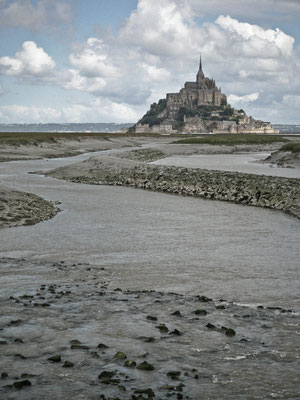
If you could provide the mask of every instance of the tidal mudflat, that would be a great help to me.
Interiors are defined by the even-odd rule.
[[[272,307],[239,305],[227,299],[212,299],[200,294],[187,295],[149,290],[124,290],[114,287],[113,275],[109,269],[82,263],[57,262],[49,263],[5,258],[1,260],[1,278],[5,285],[1,291],[1,304],[2,311],[0,320],[1,338],[1,397],[8,399],[147,399],[151,398],[204,399],[234,398],[239,399],[259,399],[264,398],[297,399],[299,391],[297,365],[299,361],[297,352],[299,316],[293,309],[286,309],[276,306]]]
[[[298,377],[300,316],[298,283],[299,271],[299,220],[278,211],[123,187],[74,183],[42,175],[46,170],[64,166],[90,157],[86,155],[75,159],[56,159],[12,162],[0,164],[1,179],[6,186],[38,195],[50,201],[59,201],[61,212],[51,219],[36,225],[1,229],[0,345],[1,353],[0,397],[7,399],[147,399],[151,398],[164,399],[297,399],[299,391]],[[139,159],[148,162],[166,152],[166,143],[162,147],[155,145],[153,150],[127,154],[124,158]],[[190,148],[184,151],[191,155],[201,150]],[[39,175],[27,172],[42,171]]]

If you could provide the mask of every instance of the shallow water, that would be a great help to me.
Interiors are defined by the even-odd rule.
[[[99,266],[111,266],[116,284],[124,288],[170,290],[182,293],[200,293],[215,297],[223,297],[235,301],[251,303],[278,304],[289,307],[299,307],[299,292],[298,287],[300,250],[299,246],[300,236],[299,221],[280,212],[257,208],[191,198],[126,188],[77,184],[38,175],[27,174],[29,171],[44,170],[71,163],[89,157],[83,155],[70,159],[9,162],[0,164],[0,178],[6,186],[40,195],[47,199],[60,201],[62,210],[54,219],[32,226],[3,229],[1,235],[0,251],[2,256],[13,257],[25,257],[29,259],[51,261],[64,260],[89,262]]]
[[[234,399],[247,400],[272,398],[293,400],[298,398],[297,365],[299,361],[299,246],[300,238],[299,221],[280,212],[257,208],[127,188],[76,184],[28,173],[32,171],[49,169],[85,159],[89,154],[68,159],[11,162],[0,164],[0,179],[6,186],[35,193],[49,200],[60,201],[62,212],[51,220],[32,226],[2,229],[0,247],[0,296],[1,308],[0,319],[1,373],[7,372],[8,376],[0,381],[0,398],[12,400],[69,399],[99,399],[101,394],[112,399],[128,400],[136,390],[151,388],[158,398],[211,399]],[[114,355],[120,350],[139,365],[145,360],[155,366],[153,372],[124,367],[124,360],[115,360]],[[104,371],[113,371],[115,381],[106,384],[97,377]],[[31,386],[18,390],[13,385],[25,379],[30,380]],[[72,349],[70,340],[79,340],[86,348]],[[178,379],[172,380],[166,373],[173,370],[181,372]],[[47,358],[59,354],[62,362],[53,363]],[[234,329],[235,336],[227,336],[223,327]],[[156,326],[164,323],[170,331],[162,332]],[[70,369],[62,366],[66,360],[75,364]],[[207,315],[194,314],[197,309],[207,310]],[[211,296],[214,301],[204,301],[199,295]],[[97,347],[100,342],[110,347],[102,350]],[[157,321],[149,320],[146,315],[157,316]],[[265,308],[269,305],[289,308]],[[143,289],[155,289],[152,293]],[[181,315],[171,315],[175,311]]]
[[[263,164],[258,162],[264,160],[271,154],[269,153],[256,152],[258,153],[223,154],[208,154],[184,156],[173,156],[154,161],[153,164],[178,166],[192,168],[199,168],[211,170],[218,170],[239,172],[256,174],[259,175],[264,175],[277,176],[291,178],[300,178],[300,168],[284,168],[275,166],[272,164]]]

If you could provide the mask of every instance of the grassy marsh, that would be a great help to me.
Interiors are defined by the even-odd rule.
[[[285,142],[289,141],[281,136],[248,134],[215,134],[217,135],[212,135],[204,137],[198,137],[188,138],[172,142],[174,144],[200,144],[223,145],[227,145],[229,146],[241,144],[250,144],[248,145],[257,144],[268,144],[276,142]]]

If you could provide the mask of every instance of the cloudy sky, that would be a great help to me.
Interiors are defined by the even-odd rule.
[[[167,92],[177,92],[186,80],[194,80],[198,67],[200,51],[202,55],[204,73],[217,81],[233,106],[245,109],[247,113],[257,118],[279,123],[300,124],[300,0],[78,0],[0,0],[0,123],[65,122],[134,122],[140,118],[152,102],[164,97]]]

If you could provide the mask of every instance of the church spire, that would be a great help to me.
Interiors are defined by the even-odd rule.
[[[200,54],[200,59],[199,70],[202,71],[202,63],[201,52]]]

